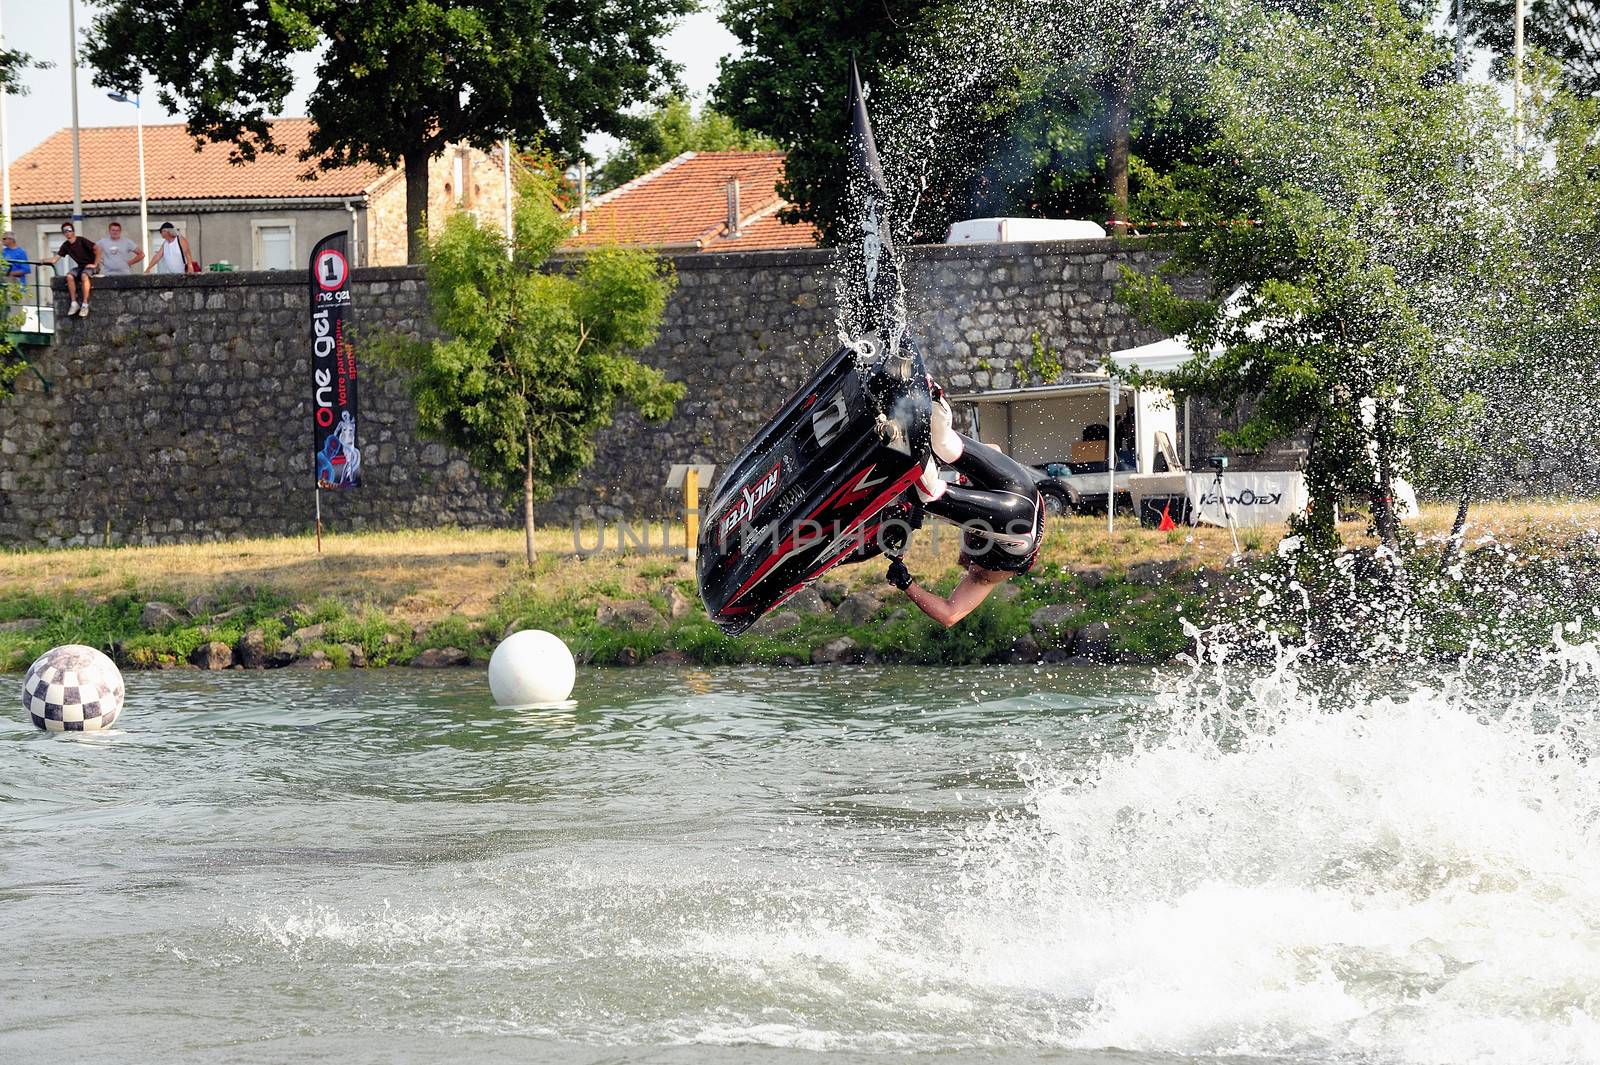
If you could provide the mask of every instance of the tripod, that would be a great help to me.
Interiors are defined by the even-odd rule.
[[[1229,508],[1223,478],[1223,467],[1217,467],[1213,479],[1213,487],[1220,502],[1233,545],[1233,554],[1230,561],[1237,561],[1242,558],[1242,552],[1237,534],[1236,524]]]

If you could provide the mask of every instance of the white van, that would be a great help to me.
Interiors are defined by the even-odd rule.
[[[1083,240],[1105,238],[1108,234],[1099,224],[1085,220],[994,217],[971,219],[952,224],[945,239],[947,244]]]

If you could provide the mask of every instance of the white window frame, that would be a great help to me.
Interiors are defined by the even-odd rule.
[[[266,228],[285,228],[289,229],[290,261],[287,270],[294,270],[298,246],[296,224],[293,218],[254,218],[250,220],[251,230],[251,238],[252,270],[265,270],[261,237],[261,231]]]

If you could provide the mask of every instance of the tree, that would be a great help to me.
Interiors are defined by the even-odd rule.
[[[1482,349],[1483,325],[1495,314],[1494,301],[1470,299],[1475,290],[1515,287],[1513,251],[1495,243],[1516,224],[1515,167],[1504,150],[1510,123],[1490,92],[1452,81],[1450,52],[1389,0],[1331,3],[1312,16],[1263,12],[1213,68],[1218,131],[1203,163],[1186,166],[1148,188],[1143,200],[1159,217],[1184,219],[1197,228],[1173,245],[1173,257],[1155,278],[1125,273],[1122,295],[1141,315],[1174,333],[1188,332],[1200,355],[1163,380],[1181,395],[1256,402],[1251,416],[1226,443],[1250,450],[1287,435],[1311,437],[1305,472],[1313,503],[1307,529],[1322,541],[1335,540],[1334,505],[1343,494],[1369,498],[1377,533],[1386,545],[1398,546],[1398,526],[1388,486],[1414,459],[1422,428],[1449,405],[1453,355]],[[1170,281],[1177,275],[1206,277],[1207,299],[1182,299]]]
[[[915,22],[936,0],[727,0],[721,20],[743,47],[742,54],[722,60],[713,98],[716,109],[745,127],[773,137],[788,153],[780,193],[796,207],[783,213],[786,221],[812,221],[828,239],[837,239],[844,210],[849,126],[847,71],[853,54],[867,74],[888,69],[907,54]]]
[[[724,20],[745,47],[744,54],[724,62],[716,93],[717,105],[747,126],[774,135],[789,152],[785,196],[797,205],[791,216],[815,222],[829,240],[839,239],[843,208],[844,137],[843,72],[853,52],[871,82],[886,171],[901,211],[894,222],[904,240],[939,240],[951,221],[970,216],[1015,214],[1127,218],[1127,192],[1143,167],[1164,172],[1205,139],[1206,117],[1196,109],[1192,72],[1207,53],[1216,20],[1202,1],[1115,0],[1084,6],[1042,0],[854,2],[846,0],[802,7],[786,0],[739,0],[725,9]]]
[[[1196,108],[1203,86],[1197,74],[1213,54],[1230,19],[1226,7],[1203,0],[1104,0],[1091,4],[1062,4],[1046,0],[1000,0],[978,6],[953,0],[930,12],[904,72],[905,85],[897,95],[903,107],[927,100],[924,110],[947,112],[917,125],[935,124],[946,136],[970,141],[974,133],[1000,145],[976,143],[950,154],[952,161],[994,157],[1002,166],[995,182],[1003,186],[1008,174],[1017,189],[1044,193],[1052,208],[1097,217],[1128,218],[1130,184],[1138,171],[1134,148],[1144,151],[1144,165],[1159,171],[1186,157],[1208,128],[1204,110]]]
[[[599,191],[614,188],[688,151],[702,152],[736,150],[758,151],[776,149],[778,145],[772,138],[745,130],[732,119],[707,105],[696,114],[686,96],[674,94],[647,116],[642,129],[619,146],[596,172],[595,183]]]
[[[21,80],[23,72],[29,69],[49,69],[53,64],[36,60],[27,53],[11,49],[0,48],[0,91],[16,95],[26,95],[29,89]]]
[[[555,205],[553,184],[546,176],[527,177],[519,193],[510,258],[502,230],[454,213],[427,247],[427,274],[435,323],[447,339],[425,342],[390,336],[375,341],[371,349],[379,360],[407,370],[422,432],[464,451],[487,485],[503,494],[509,509],[522,500],[528,564],[534,563],[534,506],[557,486],[571,483],[594,460],[593,433],[610,423],[619,401],[628,400],[647,420],[666,420],[686,390],[627,354],[654,341],[673,279],[669,266],[646,252],[605,248],[588,254],[572,269],[547,267],[548,258],[570,231],[570,222]]]
[[[326,170],[362,162],[405,168],[410,261],[420,261],[429,184],[428,162],[448,145],[463,142],[485,149],[510,135],[575,157],[586,134],[597,130],[624,137],[638,124],[623,109],[650,98],[675,78],[676,68],[663,57],[657,42],[673,18],[693,9],[693,0],[636,0],[624,5],[601,0],[365,0],[361,3],[290,0],[245,4],[226,0],[92,0],[104,11],[95,19],[86,50],[101,86],[135,93],[145,72],[158,82],[161,103],[184,114],[196,139],[233,142],[236,162],[279,148],[271,139],[268,115],[280,113],[293,86],[288,60],[295,53],[323,49],[306,109],[315,126],[305,160]]]
[[[1600,95],[1600,4],[1592,0],[1526,0],[1524,41],[1558,62],[1571,89],[1582,95]],[[1500,77],[1509,76],[1513,45],[1515,0],[1465,0],[1465,28],[1473,43],[1496,54],[1494,66]],[[1450,4],[1450,17],[1453,23],[1458,13],[1456,3]]]

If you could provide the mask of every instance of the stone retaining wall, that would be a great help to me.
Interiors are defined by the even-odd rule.
[[[90,319],[65,319],[65,291],[57,284],[58,331],[53,345],[29,352],[39,375],[25,374],[12,397],[0,397],[0,544],[142,543],[305,532],[312,524],[307,298],[301,277],[266,273],[104,279],[96,282]],[[836,343],[829,251],[676,256],[677,283],[658,342],[642,356],[690,389],[670,423],[652,427],[626,411],[598,439],[597,460],[585,479],[542,506],[540,520],[566,522],[575,514],[630,515],[665,513],[677,502],[662,485],[669,464],[688,461],[724,463]],[[1053,353],[1068,371],[1093,368],[1106,351],[1156,339],[1111,300],[1121,265],[1149,270],[1156,260],[1149,249],[1108,241],[914,248],[908,257],[912,313],[933,371],[954,389],[1008,387],[1027,382],[1036,346]],[[332,528],[507,524],[513,520],[484,490],[458,453],[419,438],[403,380],[368,363],[360,376],[360,432],[365,488],[322,495],[324,522]],[[429,334],[425,287],[419,268],[357,269],[352,291],[359,329]],[[1196,426],[1196,455],[1215,426],[1204,420]]]

